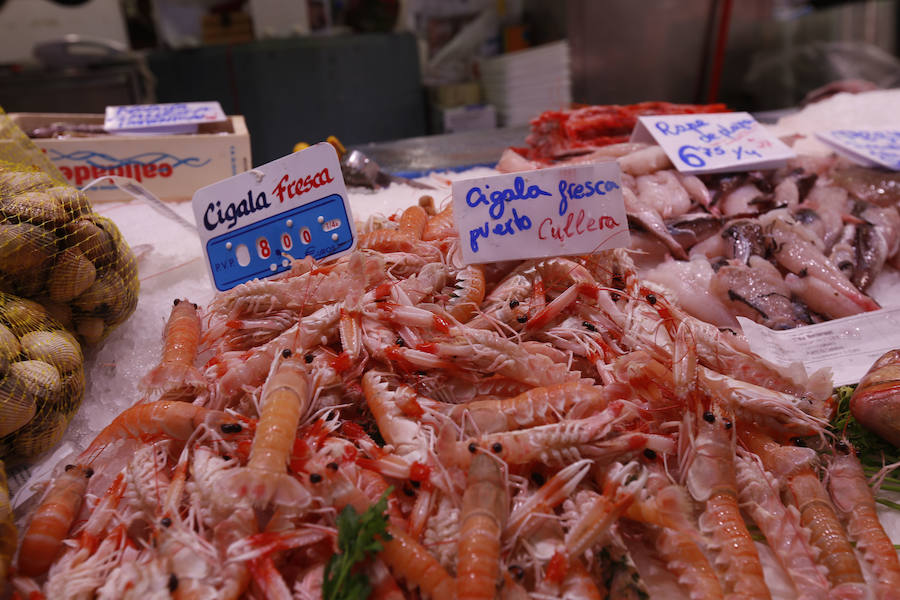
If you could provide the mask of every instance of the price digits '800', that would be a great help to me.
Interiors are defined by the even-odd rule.
[[[272,246],[266,237],[259,237],[256,242],[256,246],[257,256],[262,259],[268,259],[272,257]],[[294,247],[294,239],[289,231],[287,232],[282,232],[280,236],[280,250],[288,254]],[[308,227],[302,227],[297,230],[297,238],[303,246],[308,246],[312,241],[312,235]]]

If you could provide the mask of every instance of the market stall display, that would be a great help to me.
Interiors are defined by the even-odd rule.
[[[70,521],[82,514],[100,546],[36,540],[43,513],[39,507],[25,535],[18,565],[21,573],[37,577],[49,567],[43,556],[58,555],[42,590],[52,597],[90,560],[96,571],[86,592],[117,598],[126,590],[193,589],[234,598],[248,589],[296,591],[315,597],[335,542],[335,514],[349,506],[362,515],[385,493],[387,504],[379,557],[365,568],[399,592],[380,562],[398,579],[434,598],[492,593],[498,577],[509,590],[559,594],[574,585],[653,589],[654,583],[633,581],[634,564],[649,539],[675,577],[689,578],[692,589],[732,591],[751,585],[767,590],[754,544],[738,512],[738,499],[752,503],[760,489],[738,486],[731,462],[738,436],[772,469],[793,452],[806,470],[799,506],[827,492],[814,471],[825,458],[791,440],[816,440],[825,430],[831,387],[827,375],[783,371],[753,356],[733,334],[708,327],[644,285],[625,251],[477,267],[454,267],[458,239],[442,213],[430,217],[418,206],[360,237],[360,249],[327,266],[299,260],[286,278],[251,282],[217,295],[205,310],[206,386],[193,404],[153,399],[172,390],[161,389],[115,418],[51,485],[44,503],[68,489]],[[822,563],[830,573],[809,579],[787,564],[794,585],[820,591],[864,586],[864,578],[835,511],[828,522],[802,510],[792,522],[792,541],[811,557],[817,552],[805,542],[801,527],[826,527],[813,538],[828,540],[823,555],[840,553],[841,564]],[[200,335],[200,316],[177,302],[166,336]],[[710,534],[724,561],[707,562],[693,538]],[[607,544],[619,561],[598,560],[590,549]],[[98,506],[78,508],[85,492],[105,499]],[[538,515],[558,508],[561,517],[548,523]],[[766,536],[786,535],[757,519]],[[679,561],[685,545],[692,549],[693,563]],[[18,589],[30,590],[34,580],[17,578]],[[191,552],[195,561],[175,560],[178,552]],[[769,542],[777,554],[781,538]],[[620,535],[608,537],[614,523]]]
[[[850,443],[823,433],[833,409],[829,377],[776,367],[751,354],[738,333],[714,328],[685,312],[662,287],[649,283],[627,252],[463,267],[448,211],[430,215],[413,208],[361,225],[360,251],[325,266],[298,260],[287,278],[252,283],[212,297],[192,296],[201,314],[178,301],[166,330],[204,339],[193,365],[202,368],[205,386],[183,385],[130,396],[128,409],[59,464],[49,495],[100,496],[97,506],[71,505],[76,528],[44,578],[14,580],[20,594],[42,589],[49,597],[89,569],[79,591],[100,597],[120,597],[126,587],[141,594],[286,595],[333,598],[367,597],[366,580],[385,594],[442,597],[477,595],[536,593],[555,598],[576,590],[673,598],[745,592],[784,598],[887,591],[888,584],[865,586],[871,571],[889,581],[900,571]],[[739,510],[742,506],[766,540],[755,544]],[[161,359],[158,353],[134,377],[135,383]],[[196,395],[195,405],[169,401],[182,394]],[[416,205],[417,191],[403,203]]]

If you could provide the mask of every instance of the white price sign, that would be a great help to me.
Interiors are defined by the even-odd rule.
[[[630,243],[625,210],[621,192],[621,173],[615,160],[574,167],[560,167],[457,181],[452,184],[453,212],[462,247],[463,260],[467,264],[551,256],[586,254],[613,247],[625,247]]]
[[[640,117],[631,139],[635,142],[656,142],[661,146],[678,171],[688,173],[711,173],[774,168],[781,166],[789,159],[795,157],[795,153],[781,141],[774,137],[747,112],[726,113],[650,116]]]
[[[819,138],[842,154],[854,161],[868,167],[885,167],[892,170],[900,171],[900,130],[870,130],[842,129],[816,134]]]
[[[356,242],[355,227],[336,151],[329,143],[321,143],[198,190],[191,201],[211,279],[216,289],[223,291],[255,278],[263,278],[282,273],[290,268],[291,260],[311,256],[317,260],[340,256],[352,250]]]
[[[172,134],[191,133],[198,130],[198,124],[227,121],[227,117],[218,101],[211,102],[192,102],[157,104],[113,106],[107,106],[105,112],[104,129],[110,133],[129,134]]]

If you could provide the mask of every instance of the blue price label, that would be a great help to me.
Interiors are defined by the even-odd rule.
[[[207,252],[211,265],[215,285],[218,290],[224,291],[250,279],[267,277],[289,270],[291,258],[298,259],[310,256],[318,260],[349,249],[353,242],[353,231],[341,196],[334,194],[282,213],[276,216],[229,232],[207,241]]]

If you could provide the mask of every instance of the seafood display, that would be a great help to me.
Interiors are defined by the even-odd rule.
[[[797,157],[781,169],[698,176],[677,173],[658,146],[620,143],[562,161],[566,164],[617,159],[622,169],[623,193],[638,267],[646,280],[660,285],[689,313],[719,327],[739,329],[736,317],[741,316],[775,329],[786,329],[880,308],[865,292],[885,266],[900,263],[899,174],[852,166],[838,158]],[[542,166],[520,158],[498,164],[500,170],[515,171]]]
[[[449,208],[436,214],[416,205],[388,220],[372,221],[360,232],[357,250],[330,263],[299,260],[279,278],[250,282],[216,295],[206,308],[176,299],[167,325],[159,363],[142,381],[143,396],[110,423],[84,451],[65,460],[26,519],[11,582],[19,596],[33,598],[505,598],[768,598],[773,584],[789,587],[797,598],[891,597],[900,566],[873,509],[874,502],[851,445],[825,429],[834,407],[829,375],[777,367],[752,354],[741,336],[693,316],[640,274],[630,252],[619,248],[594,255],[463,266]],[[764,567],[760,547],[777,559],[777,572]]]

